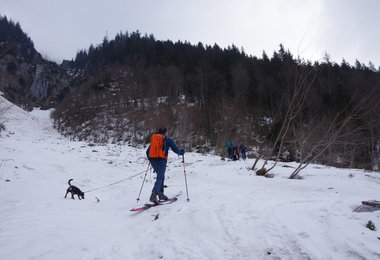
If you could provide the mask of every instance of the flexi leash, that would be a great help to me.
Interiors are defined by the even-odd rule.
[[[108,185],[96,188],[86,191],[84,192],[87,193],[97,190],[103,189],[117,184],[123,182],[127,180],[129,180],[139,175],[140,175],[146,171],[142,171],[144,172],[141,172],[129,177],[113,183],[109,184]]]

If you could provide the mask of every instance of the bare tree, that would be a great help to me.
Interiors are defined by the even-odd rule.
[[[5,99],[4,98],[0,96],[0,132],[4,131],[5,129],[6,115],[7,111],[11,108],[11,105],[6,105]],[[1,96],[1,91],[0,94]]]
[[[348,129],[349,123],[355,120],[360,119],[360,115],[365,111],[371,110],[371,105],[376,96],[375,94],[376,88],[372,88],[374,89],[353,106],[353,100],[341,111],[337,113],[330,123],[325,128],[324,135],[319,138],[312,138],[314,131],[310,131],[308,135],[303,135],[299,140],[300,145],[299,149],[303,151],[299,159],[299,164],[289,177],[291,179],[296,178],[300,172],[304,169],[311,163],[315,161],[323,155],[327,151],[336,144],[339,144],[344,136],[344,130]],[[363,126],[360,125],[350,130],[350,134],[360,131]],[[321,125],[321,121],[312,125],[314,128],[317,124]]]
[[[340,134],[344,128],[350,121],[354,115],[348,115],[343,120],[338,120],[340,113],[338,113],[329,126],[325,132],[324,136],[315,143],[311,144],[308,140],[311,140],[311,134],[304,137],[306,138],[300,142],[303,144],[300,148],[302,152],[299,159],[299,164],[290,176],[289,178],[293,179],[299,174],[301,170],[305,169],[310,163],[314,161],[318,158],[330,148],[337,140]]]
[[[245,116],[248,112],[248,88],[250,79],[249,74],[247,70],[247,66],[242,63],[240,63],[235,65],[230,69],[230,73],[232,78],[232,87],[234,91],[234,106],[240,106]]]
[[[273,146],[272,150],[270,154],[266,159],[261,169],[262,171],[264,168],[267,173],[268,172],[273,169],[276,165],[280,157],[283,146],[289,131],[302,111],[310,89],[314,82],[317,74],[314,69],[308,69],[305,65],[304,70],[300,70],[298,66],[296,66],[295,71],[295,81],[293,90],[290,96],[285,115],[280,129]],[[276,150],[278,145],[278,151],[276,156],[275,163],[269,169],[265,169],[265,165],[266,165],[271,156]]]

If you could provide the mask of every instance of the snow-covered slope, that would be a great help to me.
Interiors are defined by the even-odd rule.
[[[81,142],[73,142],[60,136],[52,127],[48,111],[35,110],[28,113],[1,98],[0,105],[10,107],[6,114],[6,130],[0,135],[0,259],[166,259],[358,259],[380,259],[380,211],[353,213],[363,200],[380,199],[380,174],[354,170],[344,170],[313,165],[303,171],[303,180],[287,180],[292,168],[280,164],[274,171],[274,178],[257,177],[249,168],[254,164],[252,160],[232,162],[224,161],[217,157],[189,153],[185,155],[188,186],[190,202],[187,201],[182,160],[171,152],[167,172],[167,195],[183,192],[178,201],[170,205],[156,207],[140,213],[132,213],[129,209],[143,204],[149,197],[155,174],[148,170],[140,202],[136,201],[148,164],[144,149],[116,145],[96,146]],[[75,179],[72,183],[87,193],[85,200],[64,198],[69,178]],[[370,219],[379,229],[373,232],[365,227]]]

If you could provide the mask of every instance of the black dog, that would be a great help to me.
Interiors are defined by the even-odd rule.
[[[68,193],[70,192],[71,194],[72,199],[74,199],[74,195],[77,195],[79,199],[80,200],[85,198],[84,196],[84,192],[83,192],[78,188],[75,186],[71,185],[71,181],[74,179],[70,179],[68,182],[68,183],[70,187],[67,189],[65,197],[66,198]]]

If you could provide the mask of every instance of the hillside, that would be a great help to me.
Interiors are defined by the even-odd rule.
[[[331,61],[327,53],[320,62],[312,62],[296,57],[282,45],[270,56],[264,50],[261,57],[250,56],[233,45],[222,49],[216,44],[208,45],[156,40],[153,35],[143,35],[139,32],[121,32],[112,39],[104,38],[103,42],[78,52],[75,59],[58,64],[46,60],[34,49],[32,40],[23,32],[20,25],[0,16],[0,89],[6,98],[24,108],[54,108],[52,115],[54,126],[61,134],[74,140],[91,142],[99,144],[127,144],[142,148],[151,133],[159,127],[166,126],[183,147],[190,151],[226,156],[224,145],[229,138],[237,145],[244,144],[258,152],[267,159],[289,154],[290,160],[299,160],[304,163],[320,163],[331,166],[378,170],[380,166],[380,102],[380,73],[372,64],[366,65],[357,61],[353,67],[344,60],[339,64]]]
[[[158,41],[151,35],[142,35],[138,32],[120,33],[109,41],[106,37],[102,43],[78,52],[75,60],[64,63],[76,77],[75,89],[58,104],[53,115],[55,126],[64,135],[79,140],[85,140],[100,143],[142,144],[149,133],[164,125],[173,130],[175,137],[181,137],[182,145],[189,149],[205,152],[213,151],[217,154],[223,154],[225,142],[230,138],[237,144],[243,143],[251,147],[256,146],[267,159],[279,152],[289,152],[293,158],[299,155],[304,159],[319,153],[314,162],[322,162],[329,165],[370,169],[378,169],[380,164],[380,152],[372,150],[379,138],[379,90],[380,76],[379,71],[358,62],[353,67],[343,60],[341,64],[331,62],[327,56],[320,62],[311,62],[297,58],[282,45],[271,56],[263,52],[262,57],[251,57],[233,45],[222,50],[218,45],[205,46],[201,43],[193,45],[186,42]],[[329,150],[323,144],[329,143]],[[276,141],[282,139],[281,146]]]
[[[183,192],[178,201],[170,205],[157,207],[136,215],[129,210],[143,203],[147,200],[154,181],[154,173],[148,172],[139,204],[136,200],[147,165],[145,150],[122,145],[95,145],[85,142],[71,141],[56,132],[49,117],[51,111],[37,110],[27,112],[1,98],[1,106],[10,107],[6,116],[6,131],[1,132],[0,147],[2,154],[0,165],[0,255],[6,259],[200,259],[380,259],[380,234],[378,230],[372,231],[365,227],[369,220],[380,228],[380,211],[366,212],[352,212],[360,205],[362,200],[380,199],[380,177],[378,173],[351,169],[339,169],[318,165],[311,165],[302,172],[303,179],[291,180],[287,179],[294,164],[280,164],[273,170],[274,178],[259,177],[249,170],[253,163],[252,158],[245,161],[223,161],[216,156],[185,153],[190,202],[186,201],[183,165],[180,158],[170,153],[166,182],[168,195]],[[84,200],[64,198],[69,178],[74,178],[73,183],[86,192]]]

